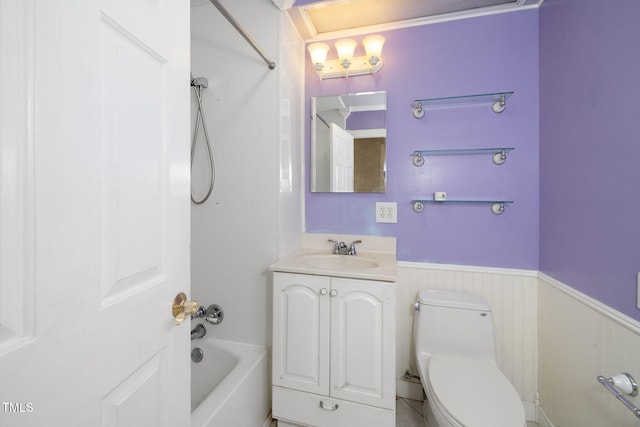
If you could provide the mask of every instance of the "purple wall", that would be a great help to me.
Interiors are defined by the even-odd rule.
[[[640,96],[640,51],[638,45],[640,38],[640,3],[636,0],[617,0],[614,5],[607,0],[545,0],[540,9],[540,142],[541,208],[540,267],[542,271],[639,321],[640,311],[636,307],[636,275],[640,268],[640,122],[638,111]]]
[[[311,97],[372,90],[386,90],[388,94],[388,186],[386,194],[348,194],[310,193],[306,182],[306,228],[308,232],[368,234],[397,237],[398,260],[538,269],[539,216],[538,139],[538,9],[534,9],[384,32],[386,43],[383,51],[384,67],[376,76],[364,76],[318,81],[307,55],[306,86],[307,110]],[[494,92],[514,91],[503,114],[493,114],[487,105],[430,110],[422,120],[413,119],[413,99]],[[412,166],[411,153],[417,149],[498,147],[515,147],[504,166],[494,166],[489,155],[430,157],[422,168]],[[489,205],[427,205],[421,214],[413,213],[410,199],[430,199],[434,191],[447,191],[450,198],[503,199],[516,201],[501,215],[491,214]],[[375,201],[396,201],[398,205],[398,224],[376,224],[375,219]],[[309,166],[308,147],[305,166]],[[308,114],[305,129],[310,129]],[[328,58],[335,58],[334,48]]]
[[[356,112],[351,112],[346,121],[346,129],[349,130],[376,129],[381,129],[386,127],[386,111],[370,111]]]

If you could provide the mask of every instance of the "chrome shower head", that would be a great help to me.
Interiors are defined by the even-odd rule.
[[[193,78],[193,74],[191,77],[191,86],[194,87],[199,87],[200,89],[204,89],[208,88],[208,79],[204,77]]]

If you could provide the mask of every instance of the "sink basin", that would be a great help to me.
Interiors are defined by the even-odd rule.
[[[379,265],[377,261],[360,257],[357,255],[330,255],[308,255],[302,258],[302,264],[310,268],[333,270],[359,270],[375,268]]]
[[[304,274],[340,278],[360,279],[393,282],[397,281],[397,263],[395,255],[395,246],[388,248],[383,245],[371,245],[375,248],[383,248],[387,251],[364,250],[355,255],[337,255],[325,250],[322,246],[327,246],[325,238],[318,243],[317,247],[301,248],[284,257],[275,263],[269,266],[269,270],[276,272]],[[347,236],[347,240],[353,240],[354,236]],[[391,238],[378,238],[382,240]]]

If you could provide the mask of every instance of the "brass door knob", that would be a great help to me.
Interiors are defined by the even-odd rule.
[[[199,306],[198,301],[188,301],[185,292],[181,292],[175,296],[173,303],[172,313],[177,325],[179,325],[189,316],[190,316],[196,312]]]

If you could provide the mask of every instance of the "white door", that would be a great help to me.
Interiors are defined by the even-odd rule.
[[[0,0],[0,319],[0,426],[180,426],[189,421],[189,323],[176,326],[171,314],[172,299],[180,290],[189,293],[189,6],[188,0]]]
[[[390,409],[395,408],[395,328],[394,311],[395,301],[393,284],[364,280],[336,279],[332,280],[331,301],[331,397],[342,399]]]
[[[273,385],[324,395],[329,394],[329,291],[331,282],[328,277],[308,275],[274,273],[273,322],[273,359],[272,381]]]
[[[330,192],[353,192],[354,188],[354,139],[351,134],[334,123],[331,123],[330,134],[330,147],[329,152],[330,162],[330,175],[331,179],[330,188]]]

